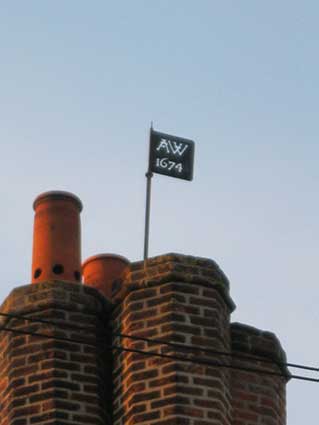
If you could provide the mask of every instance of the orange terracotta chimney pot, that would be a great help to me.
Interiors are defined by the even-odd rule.
[[[36,283],[51,280],[63,280],[78,283],[81,281],[81,244],[80,213],[82,209],[82,204],[79,198],[72,193],[61,191],[50,191],[42,194],[37,197],[34,202],[33,207],[35,211],[34,226],[32,271],[32,283]]]
[[[82,264],[82,269],[84,284],[94,287],[100,291],[104,296],[110,300],[112,299],[112,290],[115,282],[123,278],[127,269],[128,271],[129,260],[119,255],[113,254],[99,254],[89,258]]]

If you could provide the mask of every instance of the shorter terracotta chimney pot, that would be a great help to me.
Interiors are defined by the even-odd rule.
[[[35,200],[33,206],[35,211],[34,226],[32,271],[32,283],[36,283],[51,280],[63,280],[78,283],[81,281],[81,244],[80,213],[82,209],[82,204],[79,198],[71,193],[62,191],[50,191],[39,195]]]
[[[83,278],[84,284],[95,287],[97,289],[107,298],[111,301],[114,282],[120,280],[124,276],[130,262],[124,257],[114,254],[99,254],[89,258],[83,263],[82,268]]]

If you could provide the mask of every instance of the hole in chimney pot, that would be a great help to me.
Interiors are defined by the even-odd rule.
[[[64,268],[63,265],[59,264],[55,264],[52,269],[53,273],[58,275],[63,273],[64,272]]]
[[[74,274],[75,279],[78,281],[80,281],[81,277],[81,275],[79,271],[75,271]]]
[[[37,268],[34,273],[34,277],[35,279],[39,277],[41,275],[42,271],[40,268]]]

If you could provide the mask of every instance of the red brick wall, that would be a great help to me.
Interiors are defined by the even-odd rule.
[[[229,315],[234,305],[228,295],[228,281],[213,261],[177,255],[168,255],[149,260],[144,269],[144,263],[135,263],[122,289],[122,297],[117,297],[119,304],[114,312],[115,332],[203,347],[226,351],[230,351]],[[162,425],[177,424],[190,425],[231,424],[230,373],[228,369],[185,362],[179,360],[160,358],[125,352],[114,352],[114,383],[115,387],[114,402],[114,425],[124,425],[143,424]],[[159,344],[155,345],[145,342],[116,338],[113,343],[130,348],[185,357],[185,351]],[[208,361],[221,362],[221,358],[192,350],[187,356],[195,360],[199,358]]]
[[[41,333],[59,337],[77,339],[84,343],[70,342],[2,331],[0,339],[0,387],[1,391],[0,414],[0,425],[81,425],[105,425],[109,423],[107,410],[110,403],[111,392],[110,359],[97,338],[101,334],[108,316],[109,304],[93,289],[76,284],[61,282],[53,282],[26,286],[15,289],[9,296],[1,308],[1,313],[11,313],[58,322],[61,326],[51,325],[1,317],[1,325],[22,331]],[[69,329],[69,325],[80,326],[85,329],[79,331]]]

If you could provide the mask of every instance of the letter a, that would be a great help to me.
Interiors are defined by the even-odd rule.
[[[160,142],[159,146],[155,149],[158,151],[160,151],[164,149],[168,155],[169,153],[170,155],[170,151],[168,143],[166,139],[161,139]]]

